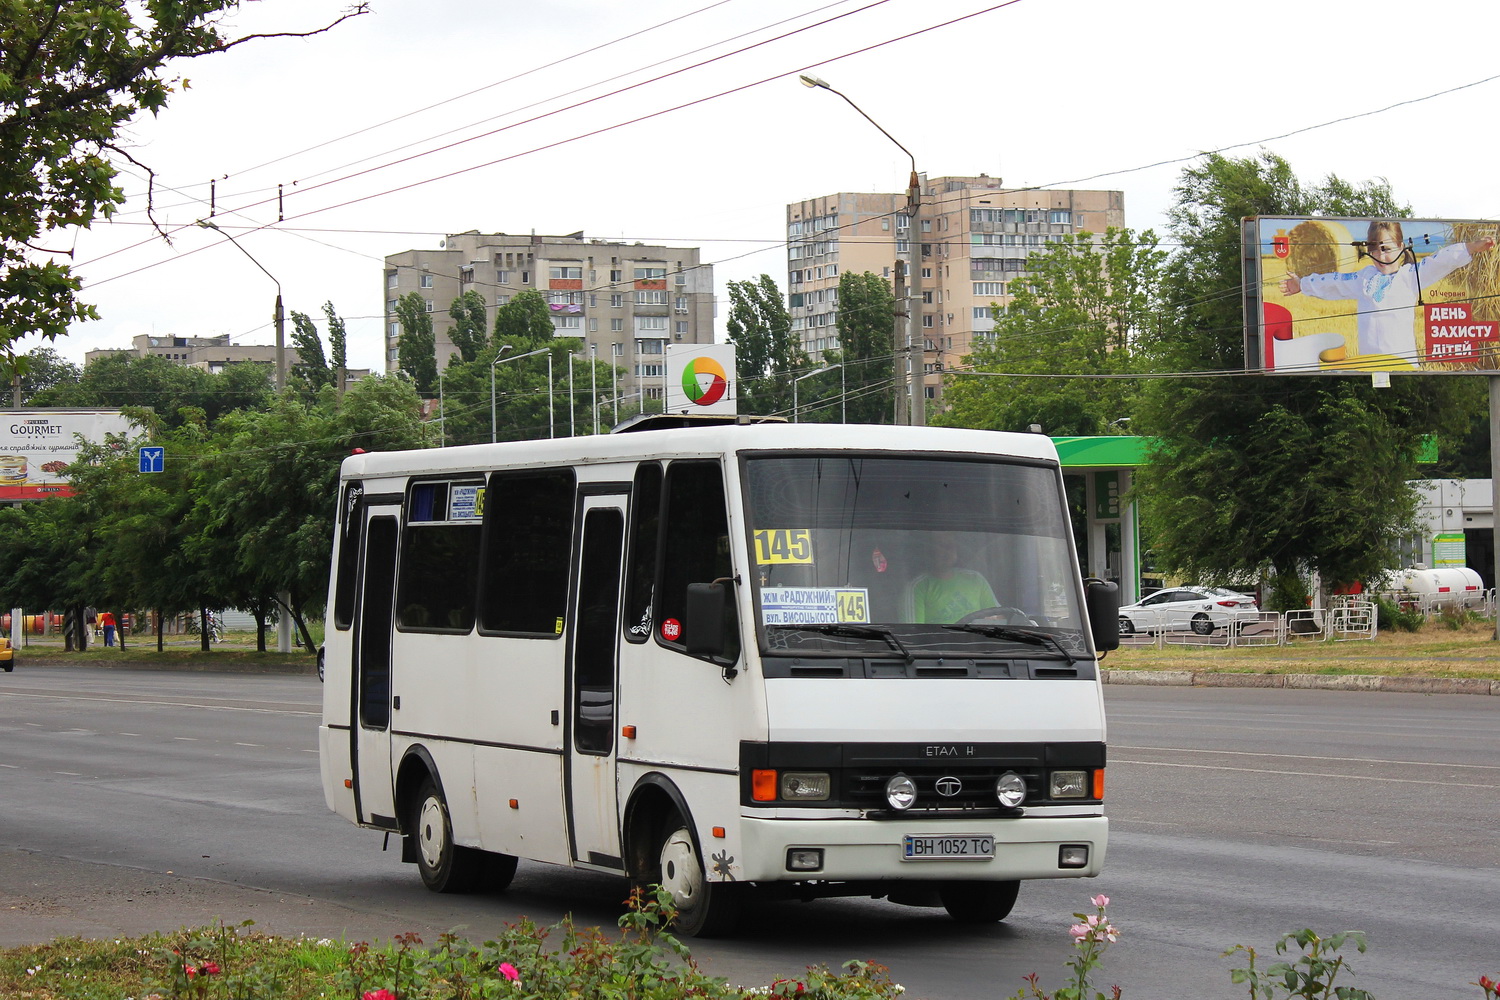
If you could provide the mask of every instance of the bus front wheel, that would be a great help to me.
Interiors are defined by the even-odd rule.
[[[730,932],[738,920],[742,898],[742,887],[734,883],[709,881],[699,852],[687,823],[674,815],[664,826],[657,855],[657,870],[646,881],[659,883],[670,895],[678,913],[673,926],[679,933],[694,937],[716,937]]]
[[[417,867],[424,883],[431,891],[442,893],[464,893],[476,889],[482,867],[482,852],[456,845],[453,840],[450,814],[443,794],[431,777],[426,777],[413,801],[410,835],[415,838]]]
[[[973,924],[998,922],[1010,914],[1017,899],[1020,884],[1019,880],[996,882],[957,882],[944,884],[939,891],[939,897],[944,908],[955,921]]]

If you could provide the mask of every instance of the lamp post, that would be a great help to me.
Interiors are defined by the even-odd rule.
[[[277,291],[274,309],[276,389],[278,393],[285,388],[286,370],[284,348],[284,317],[282,292],[279,280],[273,275],[229,233],[210,220],[200,220],[196,221],[199,227],[216,231],[227,239],[251,260],[276,286]]]
[[[804,74],[799,77],[804,86],[827,90],[843,99],[907,155],[912,162],[907,193],[907,210],[909,225],[907,276],[907,312],[905,328],[906,376],[906,392],[910,392],[909,418],[911,426],[925,424],[925,343],[920,324],[921,309],[920,230],[918,215],[920,207],[921,189],[914,155],[848,97],[820,78]],[[897,274],[899,291],[900,264],[898,260]]]
[[[800,422],[800,414],[798,402],[798,383],[803,380],[842,367],[842,363],[824,366],[796,377],[792,380],[794,397],[793,416],[793,422]]]
[[[503,345],[491,363],[491,398],[492,444],[497,440],[495,370],[499,363],[519,360],[545,353],[548,354],[548,393],[549,415],[549,438],[554,436],[553,408],[552,361],[550,348],[543,348],[520,355],[502,357],[510,349],[510,345]]]

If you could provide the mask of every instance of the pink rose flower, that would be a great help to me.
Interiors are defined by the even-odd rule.
[[[519,982],[520,977],[518,971],[515,966],[508,962],[504,962],[499,965],[498,970],[503,977],[512,982]]]
[[[362,1000],[397,1000],[396,996],[388,990],[384,988],[365,992],[362,997]]]
[[[1092,928],[1085,924],[1074,924],[1069,929],[1070,935],[1077,941],[1082,941],[1090,936]]]
[[[1101,894],[1095,896],[1090,899],[1091,904],[1100,908],[1108,906],[1110,900],[1108,896]]]
[[[218,974],[222,971],[220,966],[215,961],[208,961],[199,966],[198,972],[203,975],[214,975]]]

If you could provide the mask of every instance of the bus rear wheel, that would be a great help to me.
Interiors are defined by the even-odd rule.
[[[456,845],[453,840],[451,819],[444,796],[433,779],[429,777],[423,781],[413,802],[409,835],[415,838],[417,867],[424,883],[431,891],[442,893],[466,893],[477,888],[483,868],[483,852]]]
[[[674,816],[664,825],[656,858],[656,869],[644,881],[658,883],[669,893],[678,912],[672,928],[683,935],[704,938],[720,936],[731,932],[738,921],[742,900],[742,886],[733,883],[709,881],[691,831],[680,817]]]
[[[956,882],[944,884],[939,890],[939,897],[944,908],[955,921],[968,924],[991,923],[1001,921],[1010,914],[1017,899],[1020,884],[1019,880],[996,882]]]

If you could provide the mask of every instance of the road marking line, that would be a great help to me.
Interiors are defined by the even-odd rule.
[[[153,701],[145,699],[135,699],[91,697],[63,694],[43,694],[27,692],[4,692],[0,698],[29,698],[50,700],[93,702],[158,707],[174,707],[262,714],[272,714],[317,717],[321,715],[321,711],[304,711],[288,709],[270,709],[243,707],[231,705],[160,701]],[[34,722],[26,725],[40,726]]]
[[[1215,750],[1195,748],[1180,748],[1112,745],[1112,749],[1136,751],[1211,754],[1252,757],[1313,760],[1332,762],[1437,767],[1446,767],[1491,770],[1500,770],[1500,766],[1384,759],[1335,757],[1241,751]]]
[[[1318,772],[1308,772],[1232,767],[1216,765],[1173,763],[1115,759],[1111,764],[1123,764],[1228,771],[1273,776],[1299,776],[1349,780],[1386,782],[1391,783],[1409,783],[1459,788],[1496,789],[1496,785],[1462,783],[1430,780]]]

